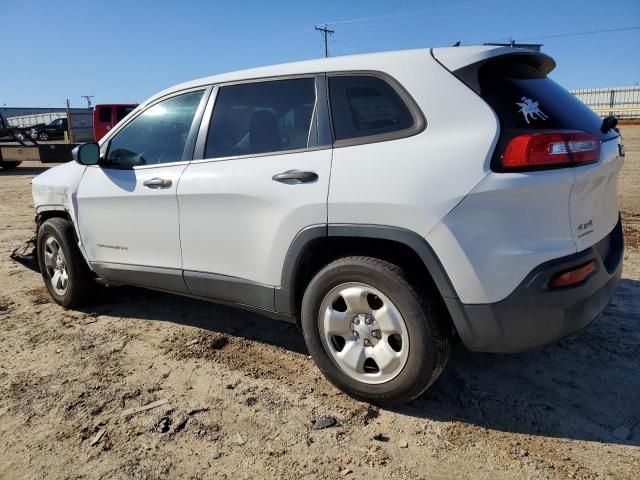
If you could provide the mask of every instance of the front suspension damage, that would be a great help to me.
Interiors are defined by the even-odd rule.
[[[37,255],[36,241],[37,237],[35,236],[30,239],[24,245],[13,250],[10,256],[10,258],[32,270],[38,272],[40,271]],[[31,250],[29,250],[31,246]]]

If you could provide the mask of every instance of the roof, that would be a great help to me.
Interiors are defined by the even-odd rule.
[[[325,58],[266,66],[220,74],[201,78],[178,84],[159,92],[144,103],[148,103],[160,97],[176,91],[207,85],[260,78],[351,70],[383,69],[387,66],[399,61],[413,60],[417,57],[430,56],[432,52],[438,60],[452,70],[464,65],[505,53],[513,53],[519,49],[509,47],[487,46],[464,46],[460,47],[427,48],[352,55]],[[526,50],[522,52],[531,52]]]

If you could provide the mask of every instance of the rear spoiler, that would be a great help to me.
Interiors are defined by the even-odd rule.
[[[537,51],[519,48],[505,47],[479,46],[475,47],[458,47],[436,48],[431,49],[431,54],[435,60],[478,94],[480,93],[479,73],[481,69],[489,73],[513,76],[524,78],[531,78],[544,77],[554,69],[556,65],[555,61],[550,56]]]

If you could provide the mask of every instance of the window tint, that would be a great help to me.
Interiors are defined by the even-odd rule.
[[[414,120],[408,108],[399,95],[388,83],[380,78],[372,76],[335,76],[329,78],[329,91],[335,140],[341,140],[393,132],[407,129],[413,126]]]
[[[573,95],[549,78],[510,78],[504,75],[500,76],[481,76],[482,98],[494,109],[501,121],[503,133],[510,132],[518,134],[523,130],[536,129],[562,130],[567,129],[581,130],[589,132],[605,140],[613,138],[618,134],[613,130],[606,134],[601,131],[602,121],[593,111]],[[527,104],[534,115],[525,115]]]
[[[170,98],[149,108],[133,120],[112,139],[109,146],[107,161],[107,166],[128,167],[143,165],[151,165],[178,161],[182,160],[184,149],[194,116],[204,91],[198,91]]]
[[[99,121],[105,123],[110,123],[111,121],[111,107],[100,107],[99,112]]]
[[[205,158],[215,158],[228,156],[247,155],[303,148],[308,146],[310,128],[315,100],[315,82],[313,78],[305,78],[251,83],[222,87],[218,93],[209,129],[205,154]]]

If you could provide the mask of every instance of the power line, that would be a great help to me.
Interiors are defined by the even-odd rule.
[[[611,32],[626,31],[635,30],[640,29],[640,26],[633,26],[629,27],[624,27],[598,30],[578,32],[556,34],[552,35],[531,37],[518,39],[519,41],[523,41],[543,39],[557,38],[573,36],[580,36],[594,34]]]
[[[471,2],[452,4],[445,6],[441,6],[409,12],[404,12],[400,13],[362,17],[325,22],[325,25],[349,24],[382,20],[386,22],[401,18],[410,17],[412,18],[417,16],[430,15],[434,13],[450,13],[455,14],[454,10],[461,8],[473,7],[474,8],[488,4],[504,3],[504,0],[485,0],[481,2],[475,1]],[[376,23],[378,26],[380,23]]]
[[[318,27],[317,25],[313,28],[316,30],[322,32],[324,39],[324,54],[325,58],[328,57],[328,36],[334,33],[334,30],[328,28],[327,24],[325,24],[324,27]]]

